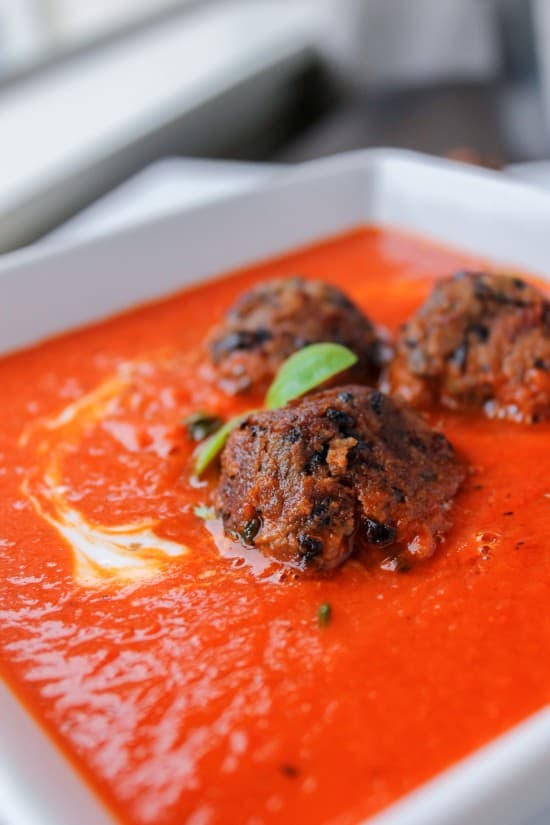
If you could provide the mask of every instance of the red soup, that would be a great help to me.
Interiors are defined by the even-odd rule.
[[[211,480],[192,484],[188,470],[194,446],[181,423],[189,413],[206,407],[229,417],[251,404],[226,397],[200,376],[194,354],[210,327],[244,288],[262,279],[296,273],[337,283],[378,323],[394,331],[422,301],[436,279],[472,262],[470,258],[394,232],[367,228],[230,276],[1,360],[0,381],[6,402],[0,408],[0,572],[0,669],[9,685],[122,822],[146,825],[359,822],[550,701],[550,553],[550,424],[522,425],[433,409],[429,420],[446,433],[472,470],[452,510],[453,527],[434,557],[406,572],[392,572],[350,560],[330,576],[281,578],[256,554],[219,541],[217,524],[197,517],[195,507],[207,503]],[[319,623],[318,608],[328,602],[333,610],[330,624]]]

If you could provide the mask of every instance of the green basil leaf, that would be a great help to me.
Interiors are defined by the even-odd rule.
[[[197,451],[194,468],[194,472],[197,477],[201,476],[210,463],[215,459],[224,447],[228,437],[233,429],[239,425],[251,412],[247,412],[231,419],[227,422],[213,435],[206,440]]]
[[[309,345],[292,355],[283,363],[278,372],[266,395],[265,404],[268,409],[282,407],[290,401],[306,393],[310,390],[322,384],[335,375],[353,366],[358,360],[357,356],[345,346],[339,344],[326,342]]]
[[[330,603],[324,603],[319,607],[317,615],[319,626],[326,626],[330,623],[332,616],[332,608]]]
[[[282,365],[268,391],[265,402],[266,409],[273,409],[281,406],[322,384],[330,378],[354,365],[358,360],[356,355],[343,345],[328,342],[310,345],[290,356]],[[197,451],[194,469],[196,477],[200,476],[222,450],[231,431],[243,421],[253,411],[249,411],[230,420],[204,442]]]
[[[214,510],[210,507],[206,505],[198,505],[194,507],[194,514],[199,518],[205,521],[210,521],[215,519],[216,517]]]

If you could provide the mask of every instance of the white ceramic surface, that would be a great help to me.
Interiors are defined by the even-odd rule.
[[[71,218],[46,236],[43,242],[62,241],[69,237],[83,239],[111,233],[116,230],[175,213],[179,214],[184,210],[256,187],[278,174],[285,166],[273,164],[176,157],[166,157],[151,164]]]
[[[63,248],[44,245],[4,256],[0,263],[0,351],[9,351],[63,330],[75,327],[227,271],[368,222],[401,227],[479,254],[508,266],[519,266],[550,278],[550,195],[508,180],[501,175],[402,152],[375,150],[314,162],[281,174],[275,181],[253,191],[91,240],[70,242]],[[550,709],[535,716],[371,820],[382,825],[521,825],[550,805]],[[101,825],[108,820],[100,805],[39,730],[0,685],[0,821],[5,825]]]

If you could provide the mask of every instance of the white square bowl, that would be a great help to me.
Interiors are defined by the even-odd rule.
[[[550,195],[505,179],[498,174],[400,151],[371,150],[310,163],[282,173],[277,180],[258,189],[88,241],[23,250],[0,260],[0,352],[8,352],[65,330],[111,315],[209,278],[370,222],[400,228],[458,247],[507,266],[519,267],[550,279]],[[522,825],[550,805],[550,709],[545,709],[369,820],[370,825]],[[0,684],[0,821],[5,825],[104,825],[113,821],[63,757],[8,692]]]

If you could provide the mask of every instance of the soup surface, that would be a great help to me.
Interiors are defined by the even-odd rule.
[[[550,424],[522,425],[434,409],[429,421],[444,431],[472,468],[452,510],[453,528],[433,558],[407,572],[392,572],[350,560],[329,577],[287,577],[257,554],[222,540],[217,522],[200,519],[193,509],[208,502],[212,479],[191,484],[189,468],[194,447],[181,423],[184,416],[203,408],[229,416],[252,404],[225,397],[204,378],[194,354],[208,330],[243,289],[262,279],[299,273],[339,284],[378,323],[394,331],[423,300],[436,278],[475,262],[462,255],[392,231],[365,228],[2,359],[0,381],[6,402],[0,406],[0,672],[122,822],[138,825],[324,823],[351,824],[376,811],[550,701]],[[319,624],[318,607],[331,604],[331,622]]]

